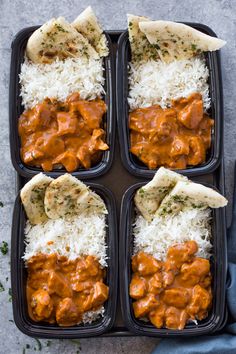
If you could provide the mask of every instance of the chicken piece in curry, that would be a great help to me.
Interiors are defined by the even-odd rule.
[[[172,246],[168,250],[166,261],[159,261],[147,253],[141,252],[132,257],[132,267],[133,273],[130,285],[130,296],[134,299],[133,308],[135,317],[141,319],[145,318],[150,320],[152,324],[158,328],[165,327],[169,329],[177,329],[182,330],[189,320],[201,320],[207,317],[209,311],[212,305],[211,279],[210,264],[209,260],[194,256],[198,249],[196,241],[189,241],[184,243]]]
[[[203,103],[201,94],[195,93],[186,98],[182,98],[172,102],[171,108],[163,109],[157,105],[145,108],[140,108],[131,112],[129,116],[130,140],[131,147],[130,151],[150,169],[155,169],[159,166],[168,167],[172,169],[184,169],[188,166],[195,166],[206,162],[206,154],[211,145],[211,132],[214,122],[203,110]]]
[[[31,257],[27,264],[28,269],[27,288],[27,295],[28,311],[32,320],[52,323],[56,323],[60,326],[72,326],[80,323],[85,312],[99,309],[108,298],[109,288],[104,282],[105,274],[105,270],[101,268],[97,259],[92,256],[85,256],[69,261],[67,257],[54,254],[47,255],[45,254],[39,254],[36,256]]]
[[[90,101],[82,100],[78,93],[74,93],[64,102],[60,102],[54,99],[45,99],[42,103],[38,104],[33,108],[23,112],[19,119],[18,128],[21,141],[21,158],[26,165],[40,167],[45,171],[50,171],[56,167],[63,166],[68,172],[72,172],[76,170],[80,167],[88,169],[99,161],[101,157],[101,152],[108,149],[108,145],[104,142],[105,136],[105,131],[101,128],[102,124],[102,118],[106,111],[106,105],[104,101],[100,99]]]

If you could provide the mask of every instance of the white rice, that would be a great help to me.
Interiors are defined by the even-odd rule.
[[[205,112],[210,106],[209,89],[207,81],[209,76],[209,72],[204,59],[199,57],[195,57],[188,60],[184,60],[174,61],[170,63],[165,63],[160,60],[156,61],[152,60],[142,63],[130,63],[129,82],[129,93],[128,102],[131,110],[138,108],[151,106],[157,104],[164,108],[170,106],[172,99],[177,99],[183,97],[187,97],[194,92],[198,92],[202,94]]]
[[[104,306],[101,306],[100,308],[94,311],[88,311],[83,314],[82,318],[82,322],[85,324],[90,324],[96,320],[100,317],[104,317],[105,310]]]
[[[177,243],[182,243],[186,241],[193,240],[198,244],[198,248],[197,256],[208,259],[210,257],[212,248],[211,241],[211,209],[202,210],[196,209],[193,209],[184,211],[174,216],[167,215],[166,217],[156,217],[150,222],[146,221],[141,215],[137,215],[133,229],[134,241],[134,254],[142,251],[150,254],[159,260],[165,260],[168,248]]]
[[[57,99],[63,101],[71,94],[75,92],[79,92],[82,99],[91,100],[102,96],[105,92],[103,87],[104,83],[103,68],[103,60],[83,57],[77,58],[69,58],[62,61],[57,60],[51,64],[35,64],[28,61],[26,57],[25,60],[21,67],[20,79],[22,103],[26,109],[31,108],[48,97]]]
[[[103,267],[107,266],[106,243],[105,239],[106,235],[106,228],[105,215],[101,214],[92,215],[82,214],[69,220],[59,219],[54,220],[50,219],[44,223],[33,225],[27,222],[25,230],[25,239],[26,247],[24,256],[24,260],[27,260],[39,253],[49,254],[56,253],[65,256],[69,259],[72,260],[83,255],[92,255],[96,257],[101,265]]]

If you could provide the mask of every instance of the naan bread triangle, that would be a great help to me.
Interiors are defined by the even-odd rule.
[[[80,33],[86,38],[87,38],[89,42],[99,55],[101,57],[106,57],[109,53],[109,51],[106,37],[99,23],[97,18],[92,9],[90,5],[72,22],[72,26]]]
[[[140,21],[139,24],[140,31],[145,35],[150,44],[152,44],[156,49],[160,57],[160,59],[166,62],[170,62],[176,60],[188,59],[203,52],[211,51],[215,51],[223,47],[226,43],[225,41],[205,34],[187,25],[169,21]]]
[[[28,57],[33,63],[42,64],[51,63],[57,59],[62,60],[69,57],[72,58],[81,57],[98,59],[99,57],[94,48],[89,44],[88,40],[62,17],[56,19],[54,18],[47,22],[32,34],[27,42],[26,53]]]

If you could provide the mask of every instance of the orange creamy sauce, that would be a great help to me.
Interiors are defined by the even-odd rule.
[[[42,103],[38,104],[33,108],[23,112],[19,119],[18,128],[21,141],[21,158],[26,165],[42,167],[43,171],[50,171],[56,166],[63,165],[68,172],[76,171],[80,166],[87,169],[98,162],[101,156],[101,151],[109,149],[108,145],[104,142],[105,132],[101,127],[102,120],[103,116],[106,111],[106,105],[103,100],[99,99],[91,101],[81,100],[78,93],[74,93],[64,102],[60,102],[54,99],[45,99]]]
[[[211,282],[210,264],[209,260],[193,256],[199,250],[195,241],[189,241],[182,244],[177,244],[169,248],[165,262],[159,261],[147,253],[140,252],[132,258],[132,267],[133,273],[130,285],[130,296],[136,300],[133,304],[134,314],[136,318],[146,318],[150,320],[152,324],[158,328],[165,327],[171,329],[183,329],[189,320],[201,320],[207,317],[208,311],[211,307],[212,303]]]
[[[203,112],[203,104],[201,94],[195,93],[186,98],[182,98],[172,102],[171,108],[163,109],[157,105],[146,108],[139,108],[130,113],[129,118],[129,122],[131,146],[130,151],[140,159],[150,169],[154,169],[159,166],[163,166],[175,169],[184,169],[188,166],[194,166],[205,162],[206,158],[206,151],[210,148],[211,142],[211,129],[214,122],[208,115]]]
[[[31,258],[27,263],[28,270],[27,287],[27,293],[28,311],[32,320],[37,321],[43,321],[51,323],[57,323],[61,326],[72,326],[81,322],[83,314],[88,311],[96,310],[103,305],[108,298],[109,288],[104,283],[105,272],[101,267],[97,259],[92,256],[84,256],[71,261],[66,257],[55,254],[46,255],[40,254]]]

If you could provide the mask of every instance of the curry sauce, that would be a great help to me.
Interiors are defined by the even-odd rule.
[[[163,109],[157,105],[145,108],[140,108],[131,112],[129,116],[130,140],[130,151],[140,159],[150,169],[154,169],[160,166],[168,167],[174,169],[184,169],[188,166],[196,166],[206,161],[206,153],[211,145],[211,132],[214,122],[203,110],[203,104],[201,94],[195,93],[186,98],[182,98],[172,102],[171,108]]]
[[[135,317],[142,319],[146,318],[150,320],[152,324],[158,328],[165,327],[171,329],[183,329],[189,320],[201,320],[207,317],[208,312],[212,305],[211,279],[210,264],[209,260],[201,258],[195,257],[198,247],[196,241],[189,241],[182,244],[177,244],[169,248],[167,254],[166,262],[159,261],[147,253],[140,252],[132,258],[132,267],[133,273],[130,285],[130,296],[134,299],[133,308]]]
[[[31,257],[27,264],[28,269],[27,288],[27,298],[29,315],[33,321],[43,321],[51,323],[57,323],[61,326],[72,326],[82,322],[83,314],[88,311],[94,311],[100,308],[108,298],[109,288],[104,284],[105,272],[101,267],[97,259],[92,256],[86,256],[80,257],[75,260],[70,260],[66,257],[55,254],[45,255],[47,254],[39,254],[36,256]]]
[[[74,92],[65,102],[60,102],[54,99],[45,99],[42,103],[38,104],[33,108],[23,112],[19,119],[18,128],[21,141],[21,157],[24,163],[31,166],[41,167],[45,171],[51,171],[54,167],[64,166],[68,172],[72,172],[81,167],[88,169],[100,160],[102,151],[106,150],[110,147],[104,142],[105,135],[105,131],[101,128],[103,115],[106,113],[106,105],[104,101],[100,99],[89,101],[80,99],[79,94]]]

